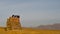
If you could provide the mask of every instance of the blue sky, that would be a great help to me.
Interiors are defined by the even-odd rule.
[[[6,22],[8,17],[9,17],[13,14],[17,14],[21,16],[21,25],[24,27],[35,27],[41,25],[45,25],[49,24],[60,23],[60,0],[0,0],[0,26],[6,26]]]

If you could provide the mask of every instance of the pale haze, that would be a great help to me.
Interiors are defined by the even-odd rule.
[[[6,24],[7,18],[14,14],[16,15],[17,13],[21,18],[21,23],[22,27],[36,27],[40,25],[45,25],[49,24],[60,23],[60,0],[0,0],[0,26],[4,26],[5,28]]]

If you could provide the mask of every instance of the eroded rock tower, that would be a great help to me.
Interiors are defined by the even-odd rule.
[[[20,16],[18,15],[13,15],[7,19],[7,28],[8,30],[12,30],[21,29],[20,18]]]

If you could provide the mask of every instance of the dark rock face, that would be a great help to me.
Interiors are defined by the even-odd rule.
[[[12,17],[15,17],[20,18],[20,16],[18,15],[12,15]]]
[[[60,30],[60,23],[56,24],[50,25],[41,25],[36,28],[40,29],[51,29],[56,30]]]

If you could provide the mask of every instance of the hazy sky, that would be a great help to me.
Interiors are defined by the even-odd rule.
[[[0,26],[6,26],[6,22],[7,18],[11,16],[13,14],[17,14],[21,16],[21,25],[24,27],[35,27],[40,25],[51,24],[56,23],[60,23],[60,0],[0,0]]]

